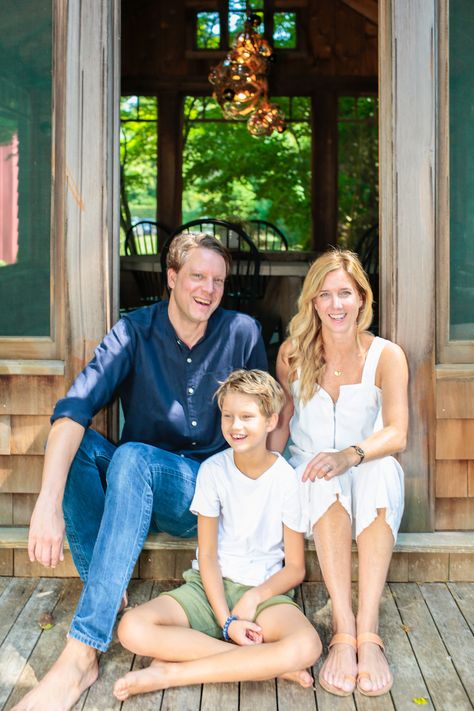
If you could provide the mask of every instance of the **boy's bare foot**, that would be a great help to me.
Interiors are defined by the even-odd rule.
[[[310,673],[306,670],[301,670],[293,672],[288,672],[281,675],[278,677],[286,680],[295,682],[299,684],[304,688],[308,688],[312,686],[314,682],[313,678]]]
[[[169,669],[172,665],[154,660],[150,666],[142,670],[129,672],[125,676],[118,679],[114,685],[113,694],[118,700],[123,701],[133,695],[165,689],[169,686]]]
[[[48,672],[35,688],[30,691],[11,711],[69,711],[75,704],[85,690],[95,682],[98,676],[97,650],[69,637],[66,646],[61,654]]]

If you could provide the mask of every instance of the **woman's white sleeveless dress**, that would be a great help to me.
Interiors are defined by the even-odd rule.
[[[375,375],[381,352],[389,341],[376,336],[368,349],[361,382],[357,384],[341,385],[339,397],[336,403],[323,388],[319,388],[310,401],[303,405],[299,398],[299,380],[294,381],[292,387],[294,414],[290,422],[291,452],[290,463],[301,477],[309,460],[322,451],[341,450],[353,444],[359,443],[382,426],[382,391],[375,384]],[[317,521],[338,498],[351,518],[355,539],[377,517],[377,509],[386,508],[386,520],[396,538],[403,512],[404,498],[404,475],[400,464],[391,455],[350,468],[347,472],[328,481],[323,479],[301,483],[301,494],[303,507],[308,523],[308,536]]]

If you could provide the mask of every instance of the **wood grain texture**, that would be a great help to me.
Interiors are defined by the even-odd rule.
[[[16,455],[14,456],[0,456],[0,493],[35,493],[39,492],[41,483],[43,463],[43,457],[38,455],[27,456],[25,455]]]
[[[13,522],[13,494],[0,494],[0,526],[11,525]]]
[[[474,419],[474,380],[437,380],[436,387],[436,414],[438,419]]]
[[[46,568],[41,564],[37,562],[31,563],[29,559],[27,550],[14,550],[14,571],[16,576],[34,578],[42,577],[45,578],[58,578],[79,577],[72,559],[70,551],[64,551],[64,561],[59,563],[56,568]]]
[[[470,582],[474,581],[474,554],[470,553],[451,553],[449,559],[449,581]]]
[[[10,454],[11,450],[11,419],[9,415],[0,415],[0,455],[6,455]]]
[[[0,413],[14,415],[46,415],[50,416],[57,400],[64,395],[65,391],[64,379],[59,376],[0,376]]]
[[[19,526],[29,526],[33,509],[37,499],[37,493],[32,494],[17,493],[10,495],[12,496],[13,518],[13,524]]]
[[[469,461],[468,464],[468,496],[470,497],[474,497],[474,461]]]
[[[437,499],[436,504],[436,529],[440,531],[447,530],[470,530],[474,529],[474,498],[462,498],[460,499]]]
[[[455,460],[464,459],[474,459],[474,420],[456,419],[450,419],[448,420],[438,420],[436,424],[436,459],[442,460],[445,459]]]
[[[44,454],[46,442],[50,429],[50,418],[47,416],[31,416],[33,415],[21,416],[11,416],[11,454]]]
[[[435,487],[436,497],[440,498],[467,497],[468,489],[468,464],[466,460],[450,460],[446,461],[436,461],[436,483]]]
[[[470,630],[474,635],[474,587],[472,584],[464,583],[449,583],[448,588],[462,613],[465,620],[469,626]]]
[[[417,553],[419,554],[409,556],[408,569],[408,580],[420,582],[445,581],[449,580],[449,553]]]

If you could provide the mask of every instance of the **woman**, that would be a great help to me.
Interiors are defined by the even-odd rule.
[[[277,429],[271,436],[270,448],[282,451],[291,434],[291,462],[302,480],[301,490],[325,583],[332,601],[334,634],[327,657],[318,679],[325,690],[340,696],[350,695],[356,686],[364,695],[375,696],[387,693],[393,681],[378,633],[379,605],[403,509],[403,470],[391,455],[405,449],[408,419],[407,387],[408,370],[404,353],[395,343],[373,336],[368,330],[372,317],[372,291],[356,254],[335,250],[324,254],[315,261],[308,272],[298,303],[298,311],[290,323],[290,338],[281,345],[277,363],[277,376],[286,392],[287,400]],[[353,531],[358,545],[359,597],[357,615],[353,614],[351,598],[351,552]]]

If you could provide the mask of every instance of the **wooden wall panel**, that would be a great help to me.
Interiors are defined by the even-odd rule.
[[[467,530],[474,529],[474,498],[441,498],[436,500],[436,530]]]
[[[461,459],[474,459],[474,420],[454,419],[449,420],[438,420],[436,428],[436,459],[442,459],[458,460]]]
[[[474,419],[474,380],[438,380],[437,385],[437,419]]]
[[[39,492],[42,477],[43,457],[38,455],[27,456],[23,455],[16,455],[12,456],[0,456],[0,493],[35,493]]]
[[[467,487],[468,491],[467,495],[470,497],[474,497],[474,461],[469,461],[468,464],[468,483]]]
[[[14,493],[9,496],[12,496],[13,520],[13,524],[16,525],[29,526],[32,512],[37,499],[37,494]]]
[[[44,415],[50,416],[57,400],[65,394],[65,387],[64,378],[59,376],[0,376],[0,411],[12,415]]]
[[[11,454],[44,454],[46,441],[50,428],[50,418],[46,416],[12,416],[11,421]]]
[[[13,522],[13,498],[12,494],[8,494],[0,494],[0,525],[11,525]]]
[[[445,498],[456,498],[468,496],[468,462],[465,460],[450,460],[446,461],[436,461],[436,497]]]
[[[10,438],[11,424],[9,415],[0,415],[0,455],[6,455],[10,454]]]

